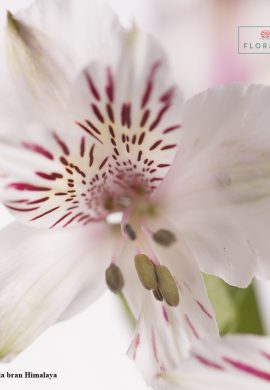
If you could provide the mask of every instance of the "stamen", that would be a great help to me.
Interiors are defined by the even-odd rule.
[[[155,266],[151,260],[145,255],[144,254],[140,254],[135,256],[135,266],[140,280],[142,284],[145,288],[149,290],[153,290],[157,288],[157,276],[155,270]]]
[[[135,232],[130,224],[126,224],[123,226],[123,230],[130,239],[131,240],[133,241],[136,240],[137,237]]]
[[[105,274],[106,280],[107,285],[110,290],[115,294],[120,293],[124,285],[124,280],[123,275],[119,267],[116,265],[112,263],[107,269]]]
[[[174,234],[170,231],[165,229],[161,229],[159,230],[153,234],[153,240],[157,243],[162,246],[168,247],[174,243],[176,242],[176,238]]]
[[[166,302],[169,306],[178,306],[180,300],[179,296],[179,292],[176,284],[174,279],[171,274],[168,268],[164,266],[157,266],[155,270],[158,281],[158,286],[163,297]]]
[[[161,292],[158,286],[154,291],[153,289],[153,294],[155,298],[159,301],[163,301],[163,297]]]

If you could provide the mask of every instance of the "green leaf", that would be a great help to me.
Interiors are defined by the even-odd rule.
[[[265,334],[261,317],[257,304],[257,300],[254,289],[253,284],[244,289],[231,286],[226,283],[221,279],[217,277],[203,274],[209,297],[214,309],[221,334],[223,335],[229,333],[248,333],[261,335]]]

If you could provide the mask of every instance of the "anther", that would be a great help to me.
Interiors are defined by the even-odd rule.
[[[119,267],[116,265],[112,263],[107,269],[105,274],[107,286],[112,292],[116,294],[120,292],[121,292],[122,289],[124,285],[124,280],[123,275]]]
[[[176,238],[174,234],[170,231],[165,229],[161,229],[159,230],[153,234],[153,240],[157,243],[162,246],[168,247],[172,244],[176,242]]]
[[[153,294],[155,298],[159,301],[163,301],[163,297],[161,292],[159,288],[157,287],[154,291],[153,289]]]
[[[135,256],[135,266],[140,280],[142,284],[145,288],[149,290],[153,290],[157,288],[157,278],[155,270],[155,266],[151,260],[145,255],[144,254],[140,254]]]
[[[157,266],[156,269],[155,269],[158,281],[158,286],[163,297],[166,302],[169,306],[178,306],[179,302],[180,301],[178,288],[173,277],[167,267],[163,266]]]
[[[123,229],[126,234],[132,241],[136,240],[137,237],[135,232],[130,224],[125,224],[123,228]]]

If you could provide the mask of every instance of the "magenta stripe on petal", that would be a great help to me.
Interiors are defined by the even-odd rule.
[[[220,370],[225,370],[225,368],[219,364],[216,363],[198,354],[193,354],[193,355],[199,362],[208,367],[209,367]]]
[[[6,188],[10,189],[14,189],[20,191],[50,191],[51,189],[52,188],[37,186],[26,183],[10,183]]]
[[[256,368],[245,363],[234,360],[227,357],[223,357],[223,360],[235,368],[246,373],[257,377],[261,379],[266,380],[270,382],[270,373]]]

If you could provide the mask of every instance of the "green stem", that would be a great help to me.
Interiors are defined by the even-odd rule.
[[[136,325],[136,319],[127,301],[125,296],[122,291],[117,294],[117,296],[118,296],[126,314],[129,321],[133,329],[135,329]]]

